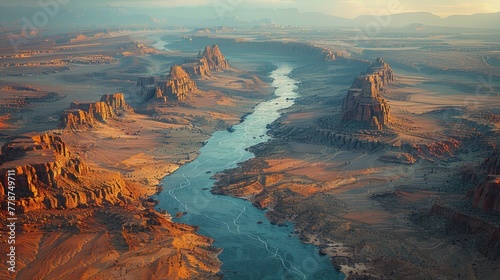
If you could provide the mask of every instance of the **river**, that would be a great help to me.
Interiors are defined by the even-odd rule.
[[[266,126],[276,120],[280,115],[279,110],[291,106],[298,95],[296,81],[288,76],[293,69],[293,65],[286,63],[277,63],[277,69],[270,74],[275,88],[275,98],[269,101],[263,102],[256,106],[253,113],[247,116],[242,123],[234,126],[234,132],[222,131],[215,132],[202,148],[198,157],[193,161],[181,167],[162,181],[165,190],[158,196],[160,203],[158,207],[166,210],[173,215],[178,212],[188,212],[183,217],[172,220],[200,227],[199,233],[214,238],[214,246],[224,249],[219,258],[223,263],[221,270],[225,279],[344,279],[343,275],[335,270],[331,264],[328,257],[320,256],[315,246],[302,243],[296,235],[291,235],[294,225],[279,226],[270,224],[264,216],[265,211],[254,208],[250,202],[240,199],[212,194],[210,190],[215,181],[210,177],[215,173],[236,167],[237,163],[245,161],[255,156],[244,149],[269,140]]]

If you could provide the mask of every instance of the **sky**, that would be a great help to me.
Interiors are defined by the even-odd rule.
[[[467,14],[500,12],[500,0],[481,0],[477,1],[465,0],[18,0],[14,1],[8,0],[0,0],[0,5],[4,5],[23,4],[32,6],[35,5],[40,1],[44,2],[51,1],[69,2],[69,5],[101,5],[124,6],[168,7],[175,6],[203,6],[207,5],[225,7],[230,7],[236,9],[243,9],[247,7],[259,8],[263,7],[282,8],[296,8],[302,12],[320,12],[325,14],[348,18],[354,18],[360,15],[370,15],[391,14],[403,12],[430,12],[439,16],[444,17],[455,14]]]

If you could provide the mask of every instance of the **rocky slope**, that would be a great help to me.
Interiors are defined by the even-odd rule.
[[[388,125],[390,121],[389,105],[386,100],[382,98],[380,94],[385,91],[387,84],[393,81],[394,77],[392,69],[382,59],[378,58],[372,64],[366,73],[362,76],[356,77],[352,85],[342,103],[342,120],[346,125],[355,124],[364,128],[382,129]]]
[[[84,206],[109,205],[121,204],[127,201],[130,194],[126,184],[120,174],[114,173],[90,170],[80,158],[71,154],[66,147],[66,145],[59,136],[44,134],[45,135],[26,136],[18,138],[1,147],[2,154],[0,163],[1,175],[0,181],[6,182],[6,170],[14,169],[16,173],[16,192],[19,204],[18,209],[23,212],[41,209],[71,209]]]
[[[62,113],[60,120],[60,127],[67,129],[77,129],[85,127],[90,127],[97,122],[104,123],[109,119],[116,117],[120,113],[124,111],[134,111],[125,101],[123,93],[114,93],[116,94],[103,95],[100,101],[92,103],[84,103],[75,101],[71,103],[70,108]]]
[[[140,197],[152,195],[145,192],[142,185],[124,180],[119,173],[92,170],[79,158],[71,153],[60,136],[45,134],[19,137],[2,146],[0,158],[0,199],[6,202],[7,170],[16,170],[16,215],[23,223],[16,225],[16,279],[64,279],[74,277],[78,279],[123,279],[127,277],[138,279],[221,279],[217,274],[221,265],[217,258],[220,250],[211,246],[213,240],[196,234],[197,227],[174,223],[155,210],[156,201]],[[0,278],[9,280],[12,276],[4,265],[0,263]],[[0,250],[7,251],[7,243],[0,244]],[[0,218],[6,218],[6,211],[0,211]],[[7,234],[2,229],[0,234]],[[2,208],[7,209],[4,202]]]
[[[16,249],[18,274],[14,275],[14,279],[123,279],[130,277],[137,279],[222,279],[217,274],[221,264],[217,259],[220,250],[212,246],[213,240],[197,234],[197,227],[171,222],[155,210],[156,201],[145,198],[152,195],[151,189],[137,183],[124,180],[117,173],[89,170],[81,160],[65,163],[65,158],[76,159],[59,136],[50,136],[24,137],[4,146],[0,168],[0,182],[6,182],[5,171],[15,167],[17,173],[16,177],[18,198],[17,215],[22,224],[16,226],[18,244]],[[0,267],[0,279],[12,279],[4,262]],[[0,200],[6,202],[4,188],[7,184],[0,183]],[[0,242],[0,251],[7,252],[9,244]],[[5,219],[6,211],[0,211],[0,219]],[[0,232],[4,237],[9,233],[3,228]],[[51,160],[52,152],[60,161]],[[121,189],[122,197],[113,188]],[[58,174],[52,179],[51,174]],[[44,196],[43,203],[39,203]],[[86,197],[87,202],[81,200]]]

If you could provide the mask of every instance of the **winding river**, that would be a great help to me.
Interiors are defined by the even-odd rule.
[[[193,161],[183,166],[163,180],[164,191],[157,197],[160,201],[159,208],[166,209],[169,213],[188,212],[180,218],[173,220],[200,227],[199,233],[214,238],[214,246],[224,249],[219,258],[223,263],[221,270],[225,279],[344,279],[343,275],[335,270],[327,257],[320,256],[316,247],[300,242],[297,236],[290,234],[294,225],[278,226],[270,224],[264,216],[265,212],[254,207],[247,201],[226,196],[215,195],[209,192],[215,181],[210,177],[215,173],[236,167],[238,163],[253,158],[253,154],[245,149],[269,139],[266,126],[276,120],[280,115],[279,110],[291,106],[298,95],[296,81],[287,77],[294,67],[288,63],[277,63],[277,69],[270,74],[275,88],[275,99],[260,103],[251,114],[246,117],[242,123],[234,126],[234,132],[222,131],[215,132],[202,148],[198,157]]]

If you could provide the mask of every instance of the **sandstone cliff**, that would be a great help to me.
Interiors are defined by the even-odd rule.
[[[177,65],[175,65],[170,68],[170,72],[166,79],[166,80],[157,82],[156,87],[155,98],[162,100],[164,102],[183,102],[188,101],[189,95],[197,90],[196,84],[190,77],[183,68]]]
[[[106,123],[107,120],[116,117],[116,115],[124,111],[134,112],[133,110],[125,101],[123,93],[114,93],[116,94],[103,95],[100,101],[92,103],[72,102],[69,110],[65,110],[60,117],[61,128],[76,129],[84,127],[90,127],[97,122]]]
[[[91,171],[79,157],[71,155],[61,137],[57,136],[44,134],[40,135],[20,137],[2,146],[0,161],[0,180],[6,187],[6,171],[12,169],[16,171],[16,190],[19,211],[24,212],[41,209],[71,209],[90,205],[119,204],[127,200],[129,192],[123,179],[120,174],[115,173]]]
[[[215,43],[214,45],[205,47],[204,51],[199,58],[201,59],[205,59],[207,62],[210,71],[218,71],[229,68],[229,65],[219,48]]]
[[[375,75],[379,76],[382,83],[382,89],[390,83],[394,81],[394,75],[393,71],[390,67],[384,60],[379,57],[370,66],[365,74],[370,75]]]
[[[110,106],[112,110],[116,113],[120,112],[121,111],[126,111],[133,112],[133,111],[132,107],[128,105],[125,101],[125,99],[123,93],[115,93],[113,94],[107,94],[102,96],[100,101],[105,103],[109,106]]]
[[[380,93],[386,91],[387,84],[393,81],[394,77],[392,69],[382,59],[378,58],[372,64],[364,76],[360,76],[355,78],[353,83],[342,103],[342,122],[347,125],[354,123],[358,126],[366,128],[382,129],[388,125],[390,121],[389,106],[386,100],[381,97]]]

